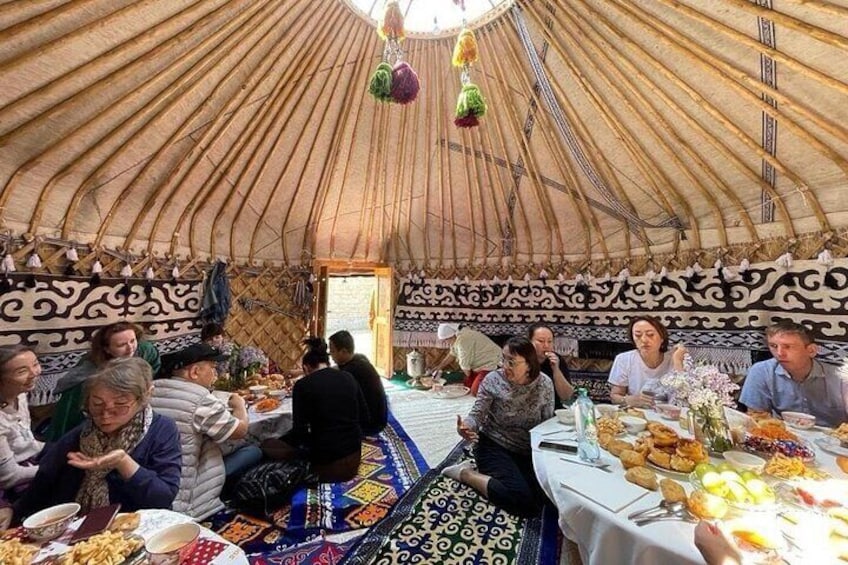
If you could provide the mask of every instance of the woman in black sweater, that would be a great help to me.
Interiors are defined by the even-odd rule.
[[[327,345],[322,338],[310,338],[304,341],[307,348],[301,362],[305,375],[293,386],[293,428],[281,438],[267,440],[261,445],[266,457],[277,460],[290,460],[294,458],[306,458],[321,482],[340,482],[349,480],[356,475],[361,459],[362,423],[368,420],[367,407],[360,387],[350,374],[330,367]]]

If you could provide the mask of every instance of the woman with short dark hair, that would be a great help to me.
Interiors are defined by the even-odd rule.
[[[33,390],[41,372],[41,367],[34,351],[28,347],[20,345],[0,347],[0,491],[6,491],[6,497],[12,499],[23,490],[34,477],[38,469],[36,460],[45,445],[35,438],[31,430],[31,421],[26,394]]]
[[[475,489],[495,505],[520,516],[532,516],[540,510],[545,496],[538,483],[533,469],[530,439],[530,429],[553,416],[554,392],[552,381],[546,377],[540,378],[540,368],[535,347],[525,336],[509,338],[503,349],[503,367],[487,374],[482,380],[475,403],[466,419],[457,416],[457,431],[464,439],[477,442],[475,451],[476,469],[467,461],[445,468],[443,474]]]
[[[628,335],[636,349],[619,354],[615,358],[607,381],[611,384],[610,398],[613,403],[637,407],[651,407],[654,401],[653,394],[660,390],[659,379],[673,369],[682,370],[685,348],[678,346],[673,353],[669,351],[669,335],[667,330],[658,318],[646,315],[633,317],[628,327]]]
[[[181,448],[178,430],[173,420],[154,412],[148,403],[152,389],[151,367],[139,358],[120,358],[111,360],[85,383],[83,401],[88,419],[65,435],[54,445],[46,449],[31,487],[15,505],[15,515],[19,519],[54,504],[75,501],[81,505],[83,512],[111,504],[120,503],[123,511],[131,511],[147,508],[170,508],[179,488],[181,464]]]

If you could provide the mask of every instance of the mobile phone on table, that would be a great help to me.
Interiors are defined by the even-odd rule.
[[[577,445],[563,444],[555,443],[547,441],[542,441],[539,445],[539,449],[548,449],[571,454],[577,454],[578,450]]]
[[[73,544],[105,531],[109,526],[119,511],[120,509],[120,504],[113,504],[111,505],[95,509],[86,514],[85,518],[68,543]]]

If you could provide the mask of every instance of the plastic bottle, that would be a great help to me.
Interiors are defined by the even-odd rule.
[[[600,451],[598,443],[596,421],[593,401],[589,397],[585,388],[579,388],[577,391],[577,399],[574,404],[575,420],[575,424],[578,440],[578,455],[581,460],[592,462],[597,461],[600,457]]]

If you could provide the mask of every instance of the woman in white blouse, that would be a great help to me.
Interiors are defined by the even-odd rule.
[[[41,367],[34,352],[28,347],[17,345],[0,347],[0,488],[7,496],[27,485],[35,475],[38,469],[34,461],[45,445],[36,439],[31,430],[31,421],[26,394],[33,389],[41,371]]]
[[[653,403],[653,394],[660,391],[659,379],[672,370],[682,370],[683,355],[687,352],[682,345],[678,345],[673,353],[669,351],[669,334],[658,318],[651,316],[637,316],[631,320],[628,333],[636,349],[617,355],[611,368],[608,381],[611,385],[610,399],[613,403],[639,407],[651,407]]]

